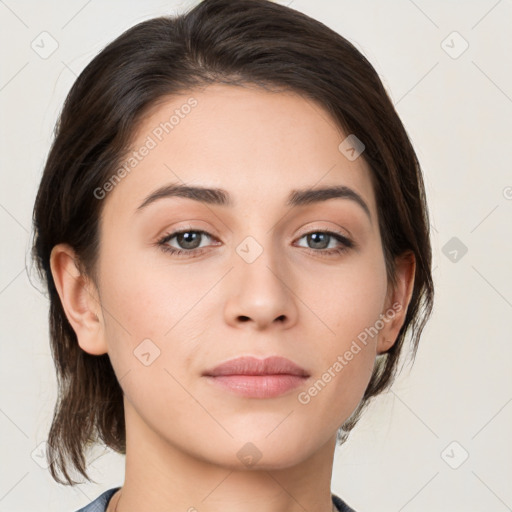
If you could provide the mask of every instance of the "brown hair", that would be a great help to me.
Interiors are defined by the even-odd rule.
[[[107,354],[97,356],[88,354],[79,347],[75,333],[65,315],[50,269],[50,252],[57,243],[67,243],[75,250],[83,273],[96,282],[95,269],[99,247],[98,227],[102,205],[92,192],[110,178],[118,167],[143,117],[159,102],[172,95],[213,83],[252,84],[296,92],[316,102],[328,111],[346,134],[355,134],[365,145],[364,158],[371,170],[388,279],[394,284],[394,257],[411,250],[417,262],[412,297],[396,342],[386,354],[377,357],[373,374],[360,405],[338,432],[338,442],[344,441],[370,399],[385,390],[393,381],[406,333],[411,335],[412,354],[414,358],[422,330],[431,313],[434,293],[431,271],[431,253],[428,213],[420,165],[406,132],[374,68],[350,42],[323,24],[299,12],[267,0],[237,0],[235,9],[232,0],[205,0],[187,13],[174,17],[163,16],[142,22],[127,30],[102,50],[83,70],[68,94],[56,126],[54,140],[47,159],[34,207],[34,239],[32,253],[40,276],[48,288],[50,302],[49,323],[52,354],[56,367],[59,393],[47,442],[47,456],[52,477],[59,483],[75,485],[68,473],[69,461],[87,480],[85,449],[99,440],[116,452],[126,453],[123,395]]]

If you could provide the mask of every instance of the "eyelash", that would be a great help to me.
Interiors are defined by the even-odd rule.
[[[207,236],[211,238],[215,238],[207,232],[202,230],[184,229],[185,230],[176,231],[165,235],[155,243],[166,253],[168,253],[178,257],[188,257],[192,258],[200,256],[204,253],[206,248],[199,248],[187,250],[170,247],[167,243],[173,238],[182,233],[198,233]],[[299,239],[303,238],[309,235],[319,233],[326,234],[335,239],[343,245],[337,248],[328,250],[324,249],[314,249],[305,247],[301,247],[312,254],[328,257],[332,257],[340,255],[350,249],[355,247],[355,243],[340,233],[329,231],[315,230],[302,235]]]

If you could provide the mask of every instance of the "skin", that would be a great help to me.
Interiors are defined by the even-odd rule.
[[[254,86],[240,87],[217,84],[167,99],[151,111],[136,132],[133,149],[140,148],[154,129],[192,96],[199,104],[103,199],[97,287],[77,270],[74,251],[64,243],[54,247],[50,264],[66,314],[84,351],[96,355],[108,353],[124,394],[127,442],[125,483],[110,502],[108,511],[193,511],[256,512],[331,511],[331,481],[336,432],[360,402],[369,381],[376,356],[392,346],[400,330],[412,292],[415,262],[410,254],[397,259],[397,287],[388,286],[370,169],[362,157],[350,162],[337,147],[346,137],[323,108],[293,92],[273,93]],[[288,357],[312,375],[301,387],[274,398],[246,398],[210,385],[202,375],[203,370],[240,355]],[[402,308],[307,405],[299,402],[298,393],[308,390],[366,328],[371,326],[398,301]],[[233,196],[234,206],[207,205],[188,198],[163,198],[134,213],[149,193],[163,185],[175,182],[224,188]],[[370,208],[371,220],[354,200],[337,198],[290,209],[284,202],[292,189],[344,184],[357,192]],[[155,242],[166,234],[185,228],[209,232],[199,240],[205,252],[197,257],[177,257],[163,251]],[[342,253],[324,257],[321,252],[343,245],[331,237],[326,250],[310,242],[306,234],[337,230],[357,244]],[[235,250],[248,235],[262,247],[262,254],[249,264]],[[148,337],[161,353],[148,367],[133,352]],[[253,466],[242,463],[236,454],[251,442],[262,457]],[[175,237],[166,244],[187,251],[187,245]]]

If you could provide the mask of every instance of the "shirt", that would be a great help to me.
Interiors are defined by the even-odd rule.
[[[107,507],[110,500],[114,494],[121,487],[117,487],[108,490],[99,495],[94,501],[82,508],[75,512],[105,512]],[[340,498],[336,495],[332,494],[332,501],[337,508],[338,512],[356,512],[351,508]]]

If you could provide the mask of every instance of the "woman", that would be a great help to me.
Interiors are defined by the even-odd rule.
[[[49,290],[51,343],[59,381],[59,397],[49,435],[47,456],[54,480],[74,486],[70,466],[86,477],[86,448],[98,441],[127,457],[124,485],[108,490],[83,509],[113,512],[180,510],[308,511],[353,510],[329,489],[335,445],[344,441],[371,399],[391,385],[407,333],[414,353],[433,302],[428,214],[420,166],[405,130],[375,70],[354,46],[324,25],[292,9],[264,0],[225,0],[205,0],[185,15],[152,19],[132,27],[105,48],[81,73],[65,101],[34,207],[34,256]]]

